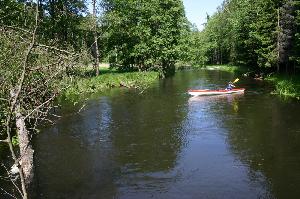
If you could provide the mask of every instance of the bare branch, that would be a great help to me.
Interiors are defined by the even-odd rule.
[[[55,47],[42,44],[35,44],[35,46],[43,47],[46,48],[61,52],[72,55],[76,55],[76,53],[72,53],[68,51],[61,49]]]
[[[46,121],[52,124],[53,124],[55,123],[51,120],[46,118],[41,119],[45,121]]]
[[[16,26],[3,25],[3,27],[8,28],[15,30],[19,30],[26,33],[31,34],[32,34],[34,33],[30,31]]]
[[[5,101],[9,102],[9,100],[2,98],[0,98],[1,101]]]
[[[38,106],[34,109],[28,114],[26,115],[24,119],[27,119],[30,115],[36,111],[37,111],[41,108],[46,104],[53,100],[56,96],[57,95],[54,95],[52,96],[46,101]]]
[[[1,166],[5,169],[8,176],[8,178],[10,181],[18,191],[21,196],[23,196],[22,192],[21,191],[19,188],[10,176],[11,176],[9,171],[4,164],[1,164]]]
[[[38,25],[38,10],[37,11],[36,18],[36,22],[34,30],[32,34],[32,39],[30,44],[27,50],[23,64],[22,74],[21,74],[17,87],[17,91],[14,91],[13,96],[13,101],[11,107],[11,112],[13,112],[13,108],[14,109],[20,93],[24,82],[26,71],[28,64],[28,62],[29,56],[34,47],[36,38],[36,33]],[[37,4],[37,9],[38,9],[38,5]]]
[[[6,139],[4,140],[0,140],[0,142],[8,143],[8,140]]]
[[[9,177],[1,176],[0,175],[0,179],[4,181],[10,182],[10,178]]]
[[[60,60],[58,61],[57,62],[42,66],[37,67],[32,69],[30,69],[30,71],[34,71],[38,70],[42,68],[46,68],[60,64],[62,61],[62,59],[58,59]]]
[[[58,71],[58,72],[49,77],[45,82],[42,83],[45,85],[60,73],[60,71]],[[33,93],[37,90],[39,90],[39,87],[37,87],[33,89],[27,94],[29,95]]]
[[[61,118],[61,116],[54,114],[49,114],[52,116],[59,118]]]
[[[13,198],[17,199],[18,198],[8,192],[2,188],[0,187],[1,190],[7,195]]]

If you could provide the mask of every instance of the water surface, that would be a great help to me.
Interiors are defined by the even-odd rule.
[[[223,72],[202,70],[179,72],[175,77],[161,81],[152,88],[142,93],[126,89],[114,90],[87,102],[85,108],[78,113],[78,108],[64,108],[61,112],[62,117],[55,125],[45,127],[37,137],[35,143],[38,198],[106,199],[113,198],[127,199],[154,198],[174,199],[197,198],[221,199],[286,198],[300,198],[300,124],[298,118],[300,114],[300,103],[296,101],[284,101],[275,96],[270,95],[268,85],[253,80],[241,79],[238,85],[247,88],[245,94],[198,97],[192,98],[185,93],[190,88],[223,88],[228,81],[237,78],[233,74]]]

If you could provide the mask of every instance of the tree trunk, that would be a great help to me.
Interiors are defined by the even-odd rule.
[[[22,115],[20,111],[20,107],[19,103],[16,107],[15,111],[16,117],[16,121],[17,133],[19,142],[20,154],[19,162],[23,173],[24,175],[25,184],[27,188],[29,187],[33,179],[34,174],[33,169],[33,157],[34,151],[30,142],[29,133],[27,129],[26,128],[25,119],[23,115]]]
[[[277,36],[277,71],[279,74],[280,70],[280,42],[279,44],[280,36],[280,8],[278,8],[277,11],[277,27],[278,31]]]
[[[222,49],[220,47],[220,63],[222,66],[223,62],[223,58]]]
[[[173,76],[175,73],[175,64],[173,62],[167,61],[163,61],[162,64],[162,71],[163,69],[162,73],[163,71],[162,77],[164,78]]]
[[[96,11],[96,0],[93,0],[93,11],[94,27],[94,44],[93,46],[95,55],[94,56],[94,65],[96,72],[96,76],[100,75],[99,74],[99,55],[98,44],[97,39],[98,41],[97,32],[97,28]]]

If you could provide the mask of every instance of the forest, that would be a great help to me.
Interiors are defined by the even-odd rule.
[[[99,67],[100,63],[109,63],[110,67],[120,72],[133,72],[156,71],[162,79],[174,75],[177,66],[203,67],[207,65],[222,65],[226,64],[247,67],[251,72],[269,74],[273,73],[286,74],[298,76],[300,64],[300,1],[294,0],[225,0],[215,13],[211,16],[207,15],[207,21],[203,30],[199,31],[186,17],[182,0],[92,0],[88,1],[82,0],[1,0],[0,5],[0,111],[0,127],[1,145],[7,145],[11,159],[5,167],[9,175],[19,175],[16,181],[12,180],[12,185],[16,196],[23,198],[29,198],[32,182],[34,178],[34,150],[31,144],[31,139],[41,121],[49,120],[49,116],[54,115],[51,110],[55,105],[54,101],[81,76],[88,78],[98,77],[100,79],[103,72]],[[91,68],[89,74],[81,70],[87,68]]]
[[[299,56],[300,39],[299,30],[300,18],[299,11],[300,1],[284,0],[256,0],[252,1],[246,0],[229,0],[222,3],[215,14],[211,16],[207,16],[207,22],[203,31],[191,30],[186,40],[194,47],[189,49],[186,61],[193,60],[195,64],[203,65],[208,64],[225,64],[242,65],[259,70],[266,69],[267,71],[288,72],[294,72],[299,65],[300,61]]]

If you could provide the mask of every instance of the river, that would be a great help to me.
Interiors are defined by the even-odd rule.
[[[143,92],[125,89],[114,89],[87,102],[85,107],[78,113],[78,108],[61,108],[61,117],[54,126],[45,126],[35,140],[37,189],[38,198],[64,199],[139,199],[143,198],[184,199],[202,198],[213,199],[249,199],[262,198],[295,199],[300,197],[300,123],[298,118],[300,114],[300,101],[285,100],[270,94],[270,87],[264,82],[241,78],[237,85],[246,88],[245,94],[198,97],[191,98],[186,92],[189,88],[224,88],[227,82],[236,78],[233,74],[219,71],[200,70],[179,72],[172,78],[162,80],[149,89]]]

